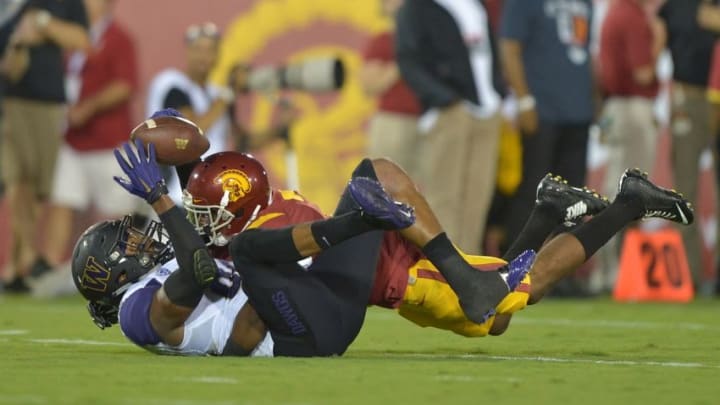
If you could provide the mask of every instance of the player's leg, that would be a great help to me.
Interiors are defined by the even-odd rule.
[[[375,265],[379,254],[382,232],[372,231],[352,238],[333,246],[316,256],[313,263],[304,271],[298,264],[292,263],[268,265],[234,256],[236,267],[243,278],[243,286],[250,303],[267,327],[274,341],[274,352],[276,356],[288,356],[297,357],[341,355],[358,334],[363,323],[368,300],[372,286]]]
[[[378,179],[387,192],[395,199],[406,203],[414,207],[416,218],[415,224],[401,231],[403,237],[419,247],[428,258],[438,269],[459,297],[464,311],[468,318],[478,323],[484,322],[489,313],[502,299],[508,293],[509,288],[500,272],[477,272],[465,261],[448,238],[428,203],[405,172],[395,164],[385,159],[374,159],[372,163]]]
[[[563,277],[571,273],[591,256],[614,235],[634,220],[653,217],[661,218],[687,225],[693,222],[693,212],[689,202],[676,192],[656,186],[647,179],[647,175],[637,170],[627,170],[620,180],[619,191],[613,203],[589,221],[570,232],[559,235],[541,249],[530,272],[532,283],[529,303],[532,304],[540,300],[553,284]]]

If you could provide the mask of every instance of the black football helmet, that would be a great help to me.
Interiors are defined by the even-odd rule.
[[[88,228],[80,237],[73,251],[71,262],[73,280],[79,292],[89,301],[88,309],[95,324],[102,329],[109,327],[118,322],[118,307],[123,294],[134,282],[158,265],[166,262],[174,257],[167,237],[163,232],[161,224],[152,220],[144,232],[132,226],[132,216],[128,215],[121,220],[103,221]]]

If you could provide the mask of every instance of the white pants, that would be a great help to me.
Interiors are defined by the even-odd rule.
[[[59,151],[54,175],[51,198],[52,202],[58,205],[65,206],[78,210],[87,210],[92,204],[102,215],[110,217],[133,213],[141,201],[113,181],[113,176],[122,176],[123,174],[111,150],[88,151],[88,152],[75,150],[67,144],[63,144]]]

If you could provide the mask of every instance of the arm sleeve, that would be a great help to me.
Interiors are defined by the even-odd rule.
[[[172,88],[167,94],[163,102],[163,108],[173,108],[177,110],[182,108],[191,106],[190,98],[189,98],[188,94],[177,88]]]
[[[159,216],[163,224],[167,231],[175,253],[180,269],[188,269],[192,271],[194,264],[193,256],[196,250],[207,249],[202,239],[180,209],[175,206]]]
[[[151,345],[157,344],[161,341],[160,337],[151,325],[149,313],[153,298],[161,284],[152,280],[148,285],[132,293],[123,303],[119,315],[119,321],[120,327],[124,335],[134,343],[140,346]]]
[[[403,78],[426,107],[441,107],[449,105],[460,99],[459,95],[452,89],[437,79],[423,62],[420,56],[424,45],[420,31],[424,22],[417,20],[416,1],[406,1],[396,15],[396,59]]]
[[[501,18],[500,33],[501,37],[518,41],[522,43],[526,43],[532,32],[531,8],[535,3],[540,4],[542,2],[529,2],[525,0],[507,0],[504,5]]]

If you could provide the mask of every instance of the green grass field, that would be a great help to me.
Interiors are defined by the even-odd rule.
[[[0,404],[211,404],[573,404],[720,404],[720,301],[699,301],[689,305],[638,304],[622,305],[605,300],[572,301],[548,300],[519,314],[504,337],[468,339],[440,331],[418,328],[387,310],[370,309],[364,330],[344,358],[314,359],[183,358],[154,356],[126,342],[116,327],[101,332],[91,322],[79,298],[37,302],[27,298],[0,296]]]

